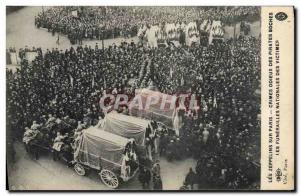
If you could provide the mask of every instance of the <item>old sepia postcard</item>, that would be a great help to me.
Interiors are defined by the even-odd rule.
[[[294,7],[224,6],[55,6],[6,6],[6,141],[7,187],[8,191],[58,191],[62,190],[77,191],[239,191],[275,190],[295,191],[294,85]]]

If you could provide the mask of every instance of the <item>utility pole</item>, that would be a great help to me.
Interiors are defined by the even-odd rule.
[[[102,46],[102,50],[104,50],[104,30],[101,30],[101,36]]]

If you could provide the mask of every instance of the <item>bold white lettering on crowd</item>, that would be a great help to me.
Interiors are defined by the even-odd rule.
[[[148,110],[150,107],[150,105],[154,105],[158,103],[160,98],[159,97],[158,95],[151,95],[147,97],[145,106],[145,110]]]
[[[185,107],[185,104],[184,104],[187,97],[189,97],[189,95],[187,94],[180,94],[179,97],[179,107]]]
[[[104,109],[108,109],[110,104],[113,102],[115,101],[115,96],[114,96],[111,94],[105,94],[105,95],[101,97],[100,101],[100,105],[101,109],[106,110]],[[104,104],[106,99],[109,98],[110,99],[110,103],[109,102],[108,106],[104,106],[106,105]]]
[[[165,110],[166,103],[170,103],[169,109],[171,110],[175,108],[176,104],[177,97],[175,96],[169,96],[165,95],[167,96],[162,96],[162,100],[160,108],[161,110]],[[168,97],[171,97],[171,99],[168,99]]]
[[[114,105],[114,109],[118,109],[120,105],[127,105],[128,103],[128,96],[124,94],[119,94],[116,96],[116,100]]]
[[[143,108],[142,99],[140,95],[136,95],[130,103],[129,105],[129,109],[131,109],[136,106],[138,106],[139,110],[143,110]]]

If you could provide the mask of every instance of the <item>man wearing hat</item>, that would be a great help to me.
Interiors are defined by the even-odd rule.
[[[167,148],[166,153],[168,161],[172,161],[175,157],[175,154],[176,148],[174,140],[172,139],[168,145]]]
[[[196,184],[196,180],[197,178],[196,173],[192,170],[194,169],[190,168],[189,172],[186,177],[185,179],[185,183],[190,186],[190,189],[193,190],[194,188],[194,184]]]

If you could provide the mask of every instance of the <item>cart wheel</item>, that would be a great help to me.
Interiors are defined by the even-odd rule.
[[[77,163],[74,165],[74,169],[77,174],[81,176],[87,175],[86,174],[85,168],[81,165],[82,164]]]
[[[99,174],[103,183],[107,186],[111,188],[115,188],[114,189],[118,187],[119,185],[119,180],[117,176],[113,172],[109,170],[103,169]]]

